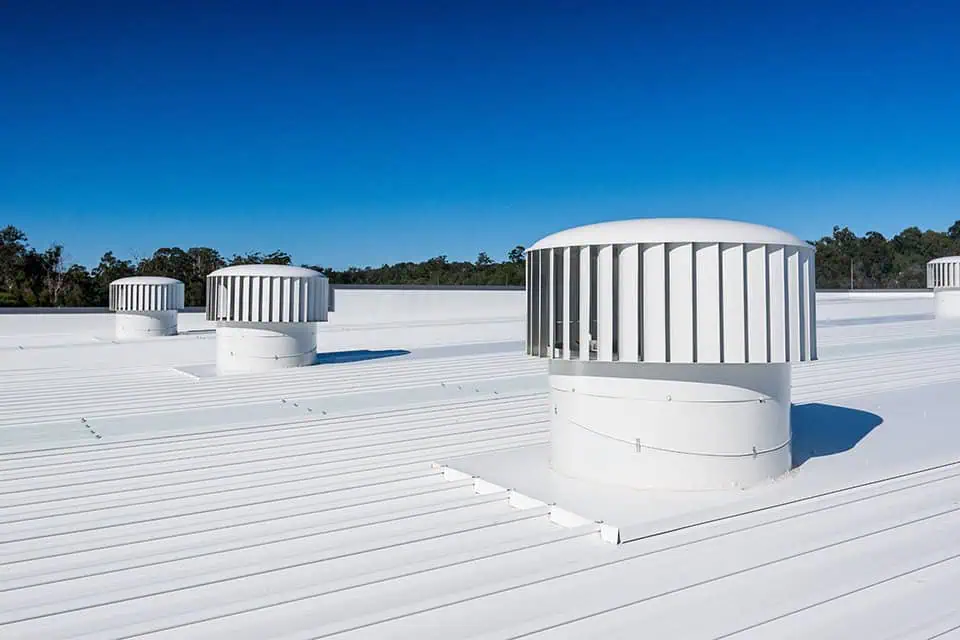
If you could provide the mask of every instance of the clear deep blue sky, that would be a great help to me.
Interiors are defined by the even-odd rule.
[[[960,2],[594,2],[499,0],[243,2],[11,0],[0,4],[0,223],[20,226],[37,247],[61,241],[74,261],[93,265],[107,248],[127,257],[163,246],[213,246],[224,252],[288,250],[296,261],[340,267],[446,255],[472,260],[481,249],[500,259],[507,250],[568,226],[622,217],[683,215],[737,218],[780,226],[811,240],[829,233],[835,224],[890,234],[910,225],[946,229],[960,214]]]

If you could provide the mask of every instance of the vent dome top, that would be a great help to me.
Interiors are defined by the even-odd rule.
[[[225,267],[212,272],[207,276],[246,276],[303,278],[318,277],[326,278],[322,273],[312,269],[287,265],[265,264],[250,264]]]
[[[785,231],[762,225],[730,220],[703,218],[640,218],[627,220],[605,222],[577,227],[555,233],[542,239],[532,246],[527,251],[574,246],[659,243],[725,243],[791,246],[813,249],[812,245]]]
[[[113,280],[110,284],[111,286],[116,285],[182,285],[182,282],[173,278],[157,276],[131,276]]]

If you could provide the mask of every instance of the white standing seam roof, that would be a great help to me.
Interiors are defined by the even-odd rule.
[[[316,366],[251,375],[197,377],[190,368],[214,361],[213,328],[198,314],[180,314],[180,336],[115,344],[109,338],[113,316],[0,316],[0,638],[60,639],[167,638],[293,639],[332,638],[927,638],[956,636],[960,621],[956,584],[960,576],[960,430],[955,429],[960,400],[960,323],[934,322],[932,296],[819,296],[817,317],[820,361],[793,364],[794,450],[798,465],[785,479],[741,492],[634,492],[641,518],[632,541],[613,545],[601,539],[599,523],[566,518],[564,512],[501,487],[450,474],[437,463],[492,452],[520,455],[548,443],[546,362],[523,354],[525,294],[517,292],[515,320],[371,319],[348,325],[318,324],[319,343],[331,345]],[[470,302],[482,316],[485,294],[478,292]]]

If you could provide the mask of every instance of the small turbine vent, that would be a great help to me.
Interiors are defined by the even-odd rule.
[[[936,317],[942,319],[953,319],[960,318],[960,256],[953,256],[934,259],[927,263],[927,287],[934,290]]]
[[[184,308],[184,284],[180,281],[172,278],[139,276],[119,279],[109,283],[109,309],[116,312],[116,338],[121,339],[131,339],[173,335],[177,334],[177,312]]]
[[[312,365],[316,358],[316,323],[326,321],[333,305],[330,285],[326,277],[314,270],[282,265],[242,265],[216,270],[206,277],[206,319],[217,322],[217,370],[221,373],[250,372]]]
[[[116,280],[109,284],[109,310],[114,311],[178,311],[184,308],[184,284],[176,279],[160,277],[130,277]]]

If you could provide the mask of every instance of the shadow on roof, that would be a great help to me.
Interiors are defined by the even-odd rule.
[[[216,331],[216,329],[195,329],[191,330],[178,331],[178,335],[199,335],[214,334]]]
[[[793,467],[799,467],[811,458],[833,455],[851,450],[869,433],[884,421],[881,417],[870,412],[834,405],[819,403],[793,405],[791,417]]]
[[[409,355],[411,351],[400,349],[388,349],[386,350],[358,350],[334,352],[322,353],[317,354],[316,364],[324,364],[347,363]]]

